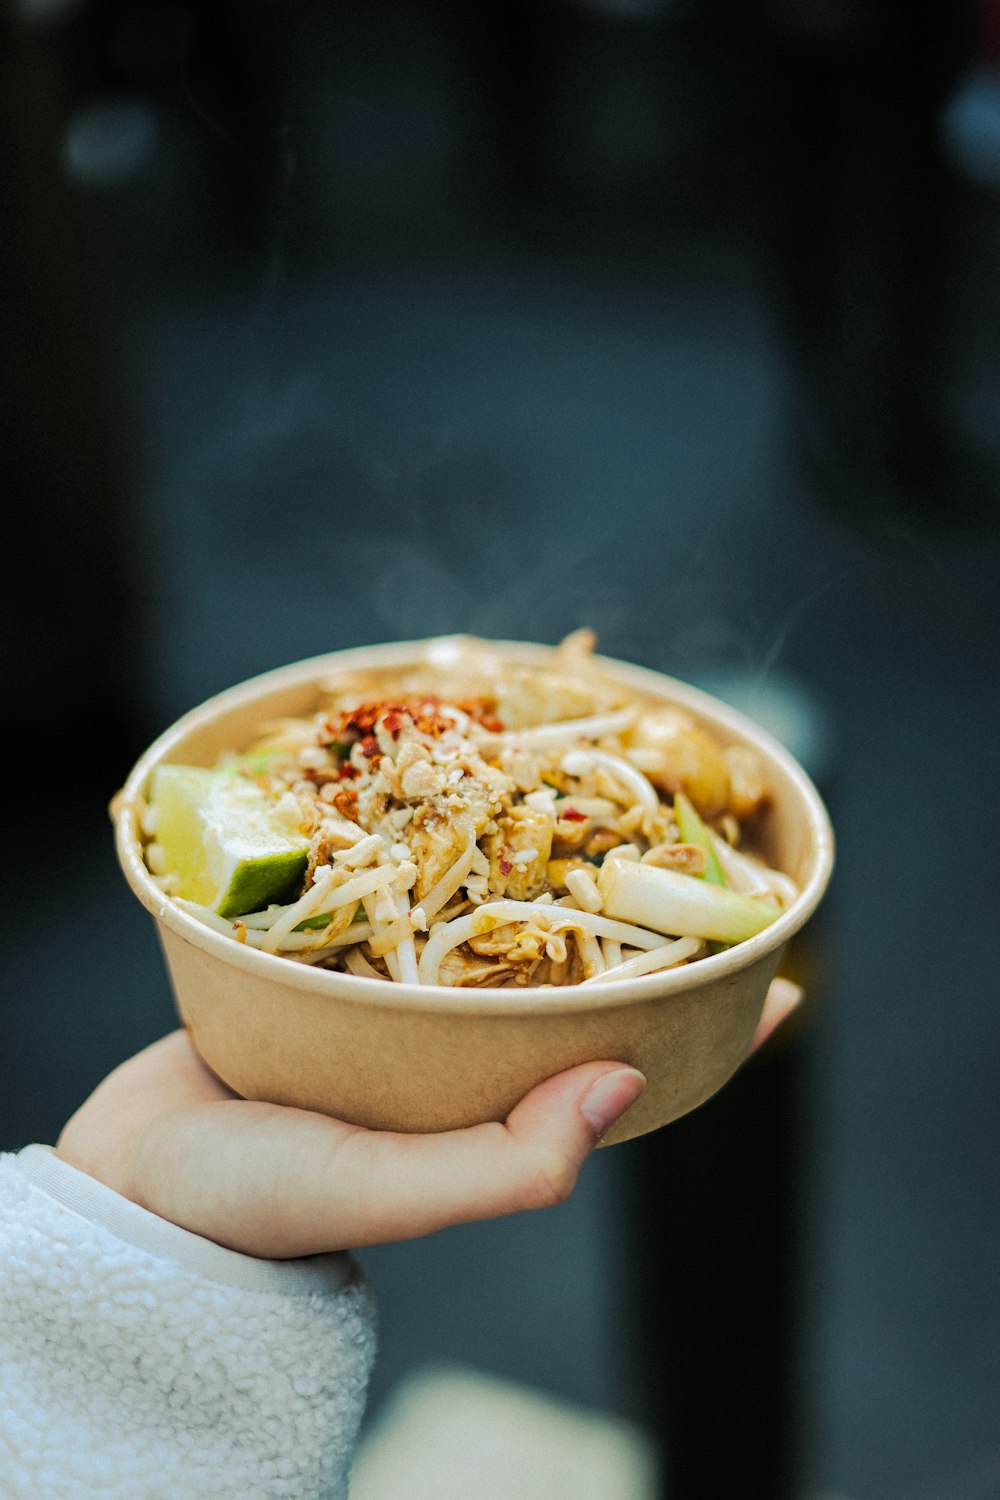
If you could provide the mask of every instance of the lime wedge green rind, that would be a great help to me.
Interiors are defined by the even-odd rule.
[[[231,771],[176,765],[162,765],[154,773],[150,801],[156,813],[156,841],[160,846],[166,871],[177,877],[179,895],[208,907],[227,918],[296,899],[308,861],[308,840],[277,814],[274,803],[252,781]]]
[[[153,778],[150,802],[156,814],[157,840],[163,851],[163,861],[168,872],[176,878],[180,896],[213,907],[217,893],[209,877],[204,846],[204,830],[198,807],[208,795],[214,773],[198,768],[165,765],[157,768]]]
[[[294,900],[300,892],[309,852],[293,850],[247,860],[237,868],[223,898],[216,907],[219,915],[226,918],[260,910],[271,904],[285,905]]]

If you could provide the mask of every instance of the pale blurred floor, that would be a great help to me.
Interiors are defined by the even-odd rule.
[[[397,1389],[361,1443],[351,1477],[350,1500],[530,1500],[662,1500],[656,1446],[640,1427],[549,1396],[529,1387],[462,1366],[430,1365],[417,1368]],[[809,1500],[848,1500],[848,1496],[826,1493],[809,1496]]]
[[[552,1398],[530,1388],[457,1366],[430,1366],[419,1369],[400,1386],[361,1445],[351,1478],[351,1500],[540,1500],[658,1500],[656,1455],[651,1440],[634,1425]]]

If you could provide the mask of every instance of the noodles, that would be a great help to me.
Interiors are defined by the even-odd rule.
[[[646,951],[612,968],[608,967],[603,973],[598,973],[584,982],[597,983],[636,977],[683,962],[693,957],[702,945],[698,939],[688,937],[676,940]]]
[[[420,903],[425,921],[429,921],[439,910],[443,908],[465,882],[467,877],[474,868],[481,874],[488,874],[489,864],[481,854],[474,836],[470,836],[469,842],[453,865],[449,867]]]
[[[333,911],[347,905],[355,905],[375,891],[386,889],[391,880],[391,872],[380,868],[365,873],[337,886],[342,872],[338,869],[330,870],[316,883],[267,930],[262,946],[265,951],[276,952],[281,940],[287,938],[299,923],[322,911]]]
[[[622,962],[622,945],[612,938],[605,938],[600,941],[606,968],[610,970],[618,967]]]
[[[348,951],[344,959],[345,968],[351,973],[359,977],[381,980],[382,976],[365,958],[361,949],[357,947]]]
[[[640,805],[645,813],[652,815],[661,811],[661,803],[656,791],[645,775],[620,757],[593,749],[586,751],[574,751],[563,757],[561,764],[563,770],[573,775],[586,775],[595,767],[601,767],[620,783],[629,794],[628,801]]]
[[[605,936],[627,945],[642,948],[655,948],[663,943],[659,934],[590,913],[563,906],[544,906],[536,903],[497,901],[480,907],[472,913],[435,926],[421,956],[419,969],[421,984],[437,983],[440,961],[448,951],[474,936],[487,932],[493,927],[514,921],[529,922],[546,932],[585,931],[596,936]]]
[[[396,897],[398,914],[405,919],[406,936],[401,939],[395,950],[398,962],[401,982],[415,984],[419,982],[414,940],[409,925],[409,903],[405,894],[401,893]]]
[[[797,890],[793,882],[781,872],[762,865],[756,861],[749,859],[717,834],[713,834],[712,841],[718,858],[730,886],[735,890],[746,893],[767,893],[776,896],[787,904],[794,900]]]
[[[325,934],[290,932],[281,941],[279,952],[313,961],[327,957],[338,950],[367,941],[371,936],[371,926],[364,922],[354,922],[334,937],[328,939]],[[225,936],[232,937],[234,926],[241,926],[244,930],[243,940],[247,945],[264,950],[264,932],[252,927],[245,918],[234,924],[197,903],[175,898],[179,906],[198,921]]]
[[[258,909],[225,918],[184,890],[180,864],[164,868],[162,822],[153,803],[142,818],[147,854],[165,895],[202,923],[259,951],[404,985],[533,987],[629,980],[704,958],[716,944],[747,940],[774,920],[798,895],[793,882],[732,841],[752,832],[767,795],[754,763],[730,795],[724,751],[682,711],[636,693],[592,670],[590,634],[578,631],[547,669],[508,666],[487,651],[431,649],[424,663],[329,683],[312,717],[263,724],[258,742],[225,758],[218,773],[245,778],[309,852],[298,891],[258,889]],[[754,753],[739,747],[740,765]]]

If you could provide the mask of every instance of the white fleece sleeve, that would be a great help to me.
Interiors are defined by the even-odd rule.
[[[61,1161],[48,1147],[30,1146],[16,1156],[0,1155],[0,1493],[4,1500],[293,1500],[343,1500],[374,1352],[374,1310],[368,1287],[349,1255],[331,1255],[296,1261],[260,1261],[217,1246],[154,1216]]]

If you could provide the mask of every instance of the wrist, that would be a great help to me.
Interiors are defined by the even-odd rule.
[[[54,1151],[56,1158],[121,1197],[143,1208],[147,1207],[135,1194],[127,1164],[127,1154],[121,1142],[97,1139],[80,1119],[79,1111],[65,1126],[57,1139]]]

